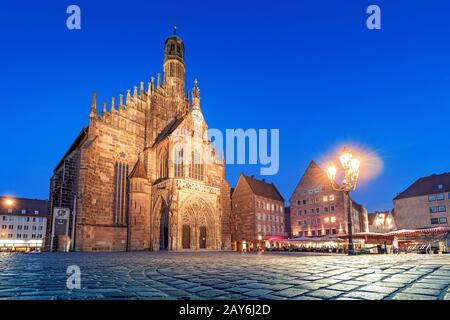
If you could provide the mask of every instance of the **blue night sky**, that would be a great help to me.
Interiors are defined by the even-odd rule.
[[[96,90],[100,102],[122,93],[162,70],[163,44],[175,20],[186,47],[187,84],[190,88],[194,78],[198,78],[202,94],[202,109],[210,128],[280,128],[280,170],[278,175],[265,178],[277,185],[287,200],[310,160],[320,160],[345,142],[377,154],[384,164],[379,174],[362,183],[353,197],[371,210],[391,209],[393,197],[421,176],[450,171],[450,142],[447,122],[450,116],[450,2],[441,0],[351,1],[336,0],[270,1],[123,1],[29,1],[5,1],[0,11],[0,54],[2,117],[0,132],[3,142],[0,163],[0,194],[28,197],[47,198],[52,170],[83,126],[87,124],[92,90]],[[66,9],[71,3],[81,6],[81,31],[69,31],[66,27]],[[381,6],[382,30],[368,30],[366,9],[371,3]],[[241,171],[258,175],[259,166],[227,165],[227,179],[234,186]],[[362,176],[374,170],[368,166]]]

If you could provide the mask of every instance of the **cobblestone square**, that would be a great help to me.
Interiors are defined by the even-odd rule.
[[[362,256],[324,255],[293,253],[262,253],[206,252],[149,252],[117,253],[78,253],[0,254],[0,299],[35,300],[46,299],[170,299],[198,300],[211,299],[240,299],[244,300],[267,299],[285,300],[290,299],[331,299],[346,300],[351,299],[392,300],[403,299],[450,300],[450,255],[368,255]],[[78,265],[81,271],[81,289],[68,290],[66,283],[69,276],[66,272],[69,265]]]

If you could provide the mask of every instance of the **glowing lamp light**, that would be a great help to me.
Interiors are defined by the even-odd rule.
[[[332,165],[328,167],[327,171],[327,175],[330,181],[334,181],[336,177],[337,170],[335,166]]]
[[[5,205],[10,206],[12,206],[14,204],[14,200],[9,198],[10,199],[7,199],[4,201]]]
[[[343,147],[345,148],[343,149],[340,156],[339,157],[341,164],[345,169],[349,168],[350,164],[351,161],[353,156],[352,154],[347,147]]]

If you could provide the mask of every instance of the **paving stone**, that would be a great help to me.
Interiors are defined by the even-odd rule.
[[[372,285],[368,285],[370,286],[366,286],[358,288],[358,291],[364,291],[380,293],[388,295],[398,290],[397,288],[387,287],[388,286]]]
[[[318,290],[312,291],[307,293],[307,295],[316,297],[321,298],[328,299],[336,297],[344,292],[340,291],[324,289],[320,289]]]
[[[212,289],[208,289],[210,290],[204,290],[197,292],[198,295],[204,297],[208,298],[212,298],[220,296],[225,294],[224,291]]]
[[[29,299],[33,300],[82,299],[248,299],[411,299],[429,298],[449,299],[450,291],[450,255],[370,255],[349,257],[344,255],[320,255],[308,253],[284,253],[244,254],[232,252],[125,252],[121,253],[72,253],[65,255],[46,253],[31,255],[14,254],[8,255],[0,254],[0,299]],[[66,285],[67,276],[66,271],[67,265],[79,265],[82,271],[82,289],[68,291]]]
[[[371,300],[380,300],[384,299],[387,295],[387,294],[378,293],[374,292],[360,291],[354,291],[344,295],[344,297],[360,299]]]
[[[406,293],[398,293],[392,298],[395,300],[435,300],[438,298],[432,296],[416,294]]]
[[[289,288],[279,291],[275,292],[272,294],[277,295],[287,297],[289,298],[301,295],[309,291],[307,290],[296,288]]]
[[[426,289],[424,288],[411,287],[406,289],[405,289],[401,292],[404,293],[419,294],[423,295],[438,296],[440,295],[441,290]]]
[[[273,291],[265,289],[256,289],[254,290],[253,290],[245,292],[245,296],[246,295],[253,297],[258,297],[267,295],[273,292]]]
[[[354,285],[346,284],[338,283],[340,284],[336,284],[329,287],[327,288],[329,289],[343,291],[350,291],[355,289],[360,286],[356,285]]]

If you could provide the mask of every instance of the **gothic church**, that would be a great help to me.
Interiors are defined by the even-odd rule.
[[[120,95],[117,103],[113,97],[110,106],[105,102],[99,115],[95,92],[92,101],[88,125],[80,133],[55,169],[50,182],[50,200],[51,212],[56,208],[69,208],[71,213],[68,225],[68,235],[71,239],[72,249],[76,251],[105,251],[231,249],[231,216],[230,187],[225,177],[225,165],[223,155],[217,155],[208,138],[207,126],[202,113],[199,88],[196,80],[190,97],[185,91],[185,50],[183,41],[175,33],[165,41],[164,52],[163,77],[158,74],[156,82],[153,77],[145,88],[143,82],[130,93],[129,89],[124,97]],[[55,236],[50,242],[55,249],[58,240]]]

